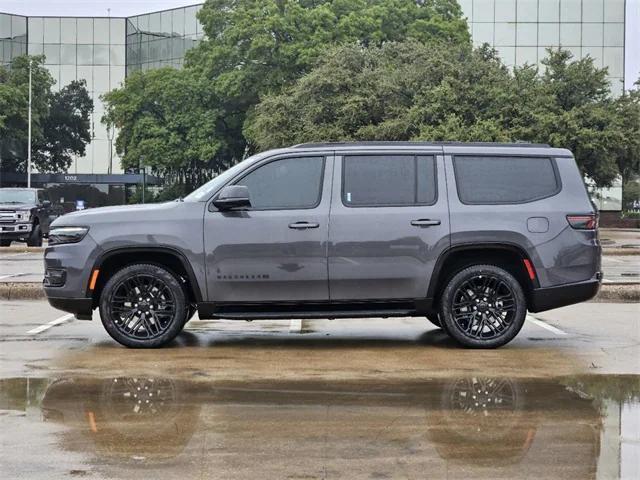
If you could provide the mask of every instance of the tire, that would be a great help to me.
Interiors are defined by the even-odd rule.
[[[511,341],[519,332],[523,326],[527,311],[525,295],[519,282],[508,272],[498,267],[490,265],[473,265],[459,272],[450,279],[443,292],[440,303],[440,317],[448,332],[457,342],[466,347],[484,349],[501,347]]]
[[[427,320],[437,327],[442,328],[442,325],[440,321],[439,317],[437,313],[432,313],[426,315]]]
[[[119,270],[107,282],[100,296],[100,316],[105,329],[114,340],[128,347],[139,348],[155,348],[163,346],[172,341],[182,330],[187,313],[187,306],[185,293],[179,281],[171,272],[160,266],[147,264],[134,264]]]
[[[195,304],[188,304],[186,309],[185,310],[186,314],[185,317],[184,324],[188,323],[195,314],[197,312],[197,308]]]
[[[426,316],[427,320],[431,322],[432,324],[441,329],[446,333],[450,335],[448,328],[440,319],[440,315],[437,311],[433,313]]]
[[[27,239],[27,246],[32,247],[38,247],[42,246],[43,238],[41,228],[39,224],[35,224],[31,232],[31,233]]]
[[[0,240],[0,247],[7,247],[11,246],[12,240],[6,239],[2,239],[4,240]]]

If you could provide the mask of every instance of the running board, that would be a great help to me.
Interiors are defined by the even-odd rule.
[[[424,315],[422,302],[408,301],[393,301],[391,302],[358,302],[299,304],[221,304],[209,302],[203,302],[198,305],[199,319],[227,319],[250,320],[288,319],[294,318],[317,319],[352,318],[375,317],[394,317]]]

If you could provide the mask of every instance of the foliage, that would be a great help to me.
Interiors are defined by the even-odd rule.
[[[636,90],[617,100],[610,99],[605,70],[597,69],[590,58],[574,61],[569,52],[549,50],[544,73],[531,66],[517,67],[511,71],[502,64],[495,51],[486,46],[472,50],[459,45],[445,45],[408,41],[364,49],[357,46],[342,46],[330,52],[316,68],[280,93],[265,95],[246,122],[244,133],[255,146],[262,149],[279,147],[300,142],[338,140],[390,140],[533,141],[572,149],[582,170],[600,185],[609,185],[624,167],[636,172],[639,154],[637,117],[640,106]]]
[[[43,120],[42,124],[43,136],[34,146],[33,159],[40,172],[55,172],[66,171],[70,166],[74,155],[81,156],[85,155],[85,147],[91,141],[90,130],[90,115],[93,110],[93,102],[86,88],[86,80],[74,81],[51,95],[49,105],[49,113]]]
[[[387,42],[409,39],[469,45],[469,33],[458,2],[452,0],[327,0],[208,0],[198,14],[207,37],[202,43],[187,54],[187,68],[201,73],[207,80],[216,98],[225,122],[225,129],[218,132],[217,138],[231,147],[230,153],[235,160],[244,155],[246,146],[242,132],[247,112],[258,103],[262,95],[276,92],[311,70],[331,45],[356,44],[361,47],[378,46]]]
[[[88,94],[84,82],[73,82],[54,94],[51,89],[55,82],[43,65],[44,56],[29,57],[21,56],[14,59],[9,69],[0,67],[0,146],[1,170],[26,172],[28,140],[28,95],[29,61],[32,60],[32,160],[36,169],[42,172],[65,171],[69,167],[73,155],[84,155],[86,144],[90,141],[89,126],[89,116],[93,109],[93,103]]]
[[[622,200],[623,210],[631,210],[634,202],[640,202],[640,180],[631,180],[623,184],[623,196]]]
[[[218,106],[218,100],[202,77],[190,70],[178,70],[168,67],[145,72],[137,72],[127,77],[124,86],[105,94],[103,98],[107,106],[104,120],[120,129],[116,142],[116,150],[122,158],[122,168],[137,168],[142,158],[144,164],[156,170],[212,168],[219,162],[230,156],[230,147],[225,138],[225,121]]]

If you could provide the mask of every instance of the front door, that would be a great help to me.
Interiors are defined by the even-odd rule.
[[[433,153],[358,153],[336,156],[332,207],[330,217],[330,239],[328,260],[331,301],[397,300],[426,298],[429,281],[438,257],[449,244],[449,217],[443,156],[434,148]]]
[[[315,155],[306,156],[287,156],[263,161],[234,183],[248,187],[252,208],[240,211],[218,211],[211,204],[205,214],[204,231],[208,301],[222,303],[238,303],[301,302],[305,301],[328,302],[327,246],[328,236],[328,219],[333,161],[333,156]]]

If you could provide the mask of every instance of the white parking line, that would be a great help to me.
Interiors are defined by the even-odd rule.
[[[23,276],[28,274],[26,273],[23,272],[19,273],[11,274],[0,276],[0,280],[6,279],[9,278]]]
[[[300,319],[292,319],[290,322],[289,333],[301,333],[302,329],[302,320]]]
[[[52,321],[28,331],[27,334],[35,335],[47,330],[53,327],[70,321],[74,318],[74,314],[67,314]]]
[[[552,332],[553,333],[557,335],[567,335],[567,333],[551,325],[550,325],[543,321],[535,318],[529,315],[527,317],[528,321],[529,320],[540,327]]]

